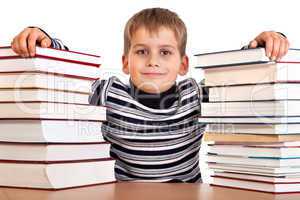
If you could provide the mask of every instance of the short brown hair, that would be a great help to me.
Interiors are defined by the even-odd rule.
[[[173,12],[167,9],[159,8],[147,8],[149,9],[144,9],[140,11],[131,17],[128,21],[125,27],[124,32],[124,55],[127,55],[131,46],[131,40],[132,36],[139,27],[145,27],[150,33],[157,32],[159,28],[164,27],[171,29],[174,33],[178,43],[178,46],[181,56],[185,56],[187,38],[187,34],[186,27],[184,23],[175,12]]]

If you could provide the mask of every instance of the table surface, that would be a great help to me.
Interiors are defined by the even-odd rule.
[[[254,200],[269,200],[273,199],[292,200],[300,200],[300,194],[277,194],[277,195],[265,193],[234,189],[212,186],[205,184],[177,183],[137,183],[121,182],[119,183],[115,183],[70,189],[54,191],[41,190],[9,188],[1,187],[0,190],[0,200],[68,200],[97,200],[116,200],[114,199],[123,200],[157,200],[161,199],[168,200],[192,200],[196,199],[211,200]]]

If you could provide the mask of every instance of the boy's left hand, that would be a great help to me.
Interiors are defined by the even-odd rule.
[[[288,39],[279,33],[272,31],[267,31],[260,33],[256,38],[249,43],[249,47],[251,48],[255,48],[259,46],[264,47],[265,47],[266,54],[267,58],[268,56],[271,60],[276,61],[274,60],[279,61],[288,51],[289,47],[289,43]]]

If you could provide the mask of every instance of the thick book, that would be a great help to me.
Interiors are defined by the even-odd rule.
[[[235,156],[221,155],[208,154],[206,157],[207,162],[217,163],[228,164],[238,165],[255,166],[264,166],[277,168],[284,167],[300,167],[300,158],[299,156],[294,158],[289,158],[259,157],[255,157]]]
[[[110,157],[110,144],[103,142],[104,143],[90,144],[71,144],[73,143],[65,144],[31,144],[9,143],[0,143],[0,161],[24,162],[45,163],[63,163],[67,161],[76,161],[93,160],[102,159]]]
[[[299,134],[287,135],[275,135],[267,134],[269,135],[257,134],[242,134],[234,133],[236,134],[228,133],[219,133],[205,132],[203,137],[204,141],[223,142],[234,142],[238,143],[243,142],[247,143],[265,142],[263,143],[276,142],[285,142],[300,141],[300,136]]]
[[[85,79],[66,76],[49,74],[45,73],[33,72],[28,72],[18,73],[12,72],[14,73],[0,73],[0,89],[21,89],[26,88],[30,89],[34,88],[49,89],[54,90],[67,91],[83,93],[92,93],[92,85],[95,79]]]
[[[115,181],[114,170],[114,165],[115,161],[109,158],[107,159],[101,159],[97,161],[74,162],[70,162],[50,164],[25,163],[5,162],[0,162],[0,171],[1,177],[0,182],[0,186],[42,189],[62,189],[106,183]]]
[[[102,121],[106,120],[106,108],[102,106],[98,106],[75,104],[58,103],[48,102],[20,102],[16,103],[0,103],[0,120],[3,119],[57,119],[80,120],[85,120]]]
[[[212,68],[222,66],[247,64],[258,63],[267,63],[271,62],[269,58],[266,56],[265,49],[263,48],[253,48],[255,49],[238,50],[234,50],[214,52],[209,53],[197,54],[195,56],[197,60],[195,65],[199,68]],[[288,53],[284,56],[280,62],[291,62],[300,63],[300,49],[289,49]]]
[[[26,143],[49,143],[47,144],[56,143],[94,143],[105,142],[101,131],[101,127],[102,123],[97,121],[93,121],[55,120],[0,120],[0,141],[3,142]]]
[[[239,85],[215,87],[209,87],[209,102],[224,102],[245,101],[251,101],[274,100],[300,100],[300,82],[296,83],[295,82],[291,83],[281,83],[259,84],[255,84]]]
[[[34,57],[39,58],[43,58],[51,60],[59,60],[77,63],[94,66],[98,67],[100,64],[100,56],[93,54],[74,51],[57,49],[53,48],[44,48],[37,46],[36,47],[36,53]],[[10,46],[3,46],[5,47],[0,47],[0,59],[6,59],[21,58],[21,56],[15,53]]]
[[[220,144],[209,145],[207,149],[207,152],[211,154],[221,155],[236,156],[254,157],[258,157],[283,158],[291,158],[300,157],[300,145],[298,146],[286,147],[277,147],[258,145],[254,146],[250,146],[245,143],[244,145],[240,145],[228,144],[227,145],[223,144],[224,145]]]
[[[291,193],[296,193],[300,192],[300,182],[290,183],[274,183],[270,182],[262,181],[249,180],[240,178],[232,178],[220,176],[213,176],[212,182],[211,185],[227,187],[232,188],[247,189],[245,190],[258,191],[272,193],[278,194]]]
[[[223,86],[236,85],[251,84],[255,84],[285,82],[294,82],[299,83],[300,79],[299,75],[299,69],[300,63],[268,63],[266,64],[258,64],[235,66],[228,67],[209,68],[204,70],[205,84],[207,86]]]
[[[258,166],[251,166],[243,164],[243,165],[232,164],[214,163],[208,163],[208,168],[214,171],[219,170],[223,170],[223,171],[240,173],[245,174],[251,174],[277,177],[284,176],[288,176],[290,177],[295,176],[299,176],[300,174],[300,166],[294,167],[278,167]]]
[[[220,171],[214,171],[214,176],[223,177],[240,179],[249,180],[266,182],[271,183],[300,183],[300,176],[298,175],[291,175],[277,176],[279,177],[261,175],[245,174],[232,172]]]
[[[250,134],[271,134],[282,135],[295,134],[299,134],[300,132],[300,125],[299,123],[295,123],[293,124],[208,124],[206,128],[207,133],[208,132],[221,133],[231,133]]]
[[[267,116],[247,117],[243,116],[235,117],[226,117],[222,116],[214,117],[215,116],[210,117],[206,117],[200,116],[198,120],[200,123],[213,124],[268,124],[266,125],[271,124],[299,124],[300,122],[300,117],[285,117]]]
[[[300,116],[300,100],[280,100],[276,101],[260,101],[238,102],[223,102],[201,103],[201,115],[205,117],[206,116],[214,116],[237,117],[244,116],[255,117],[276,116],[281,117],[296,116]]]
[[[67,103],[74,104],[89,104],[89,93],[69,92],[56,90],[42,89],[36,88],[32,89],[28,88],[24,88],[22,89],[0,89],[0,103],[9,102],[31,102],[35,101],[44,102]]]
[[[52,73],[62,74],[88,78],[99,78],[100,73],[99,69],[100,63],[99,56],[88,54],[70,51],[47,48],[36,47],[36,55],[31,58],[24,58],[14,53],[10,47],[0,47],[0,72],[23,72],[34,71]]]

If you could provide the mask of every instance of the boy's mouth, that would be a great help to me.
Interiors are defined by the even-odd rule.
[[[150,77],[160,77],[165,75],[166,73],[152,72],[145,72],[147,73],[142,73],[142,75]]]

